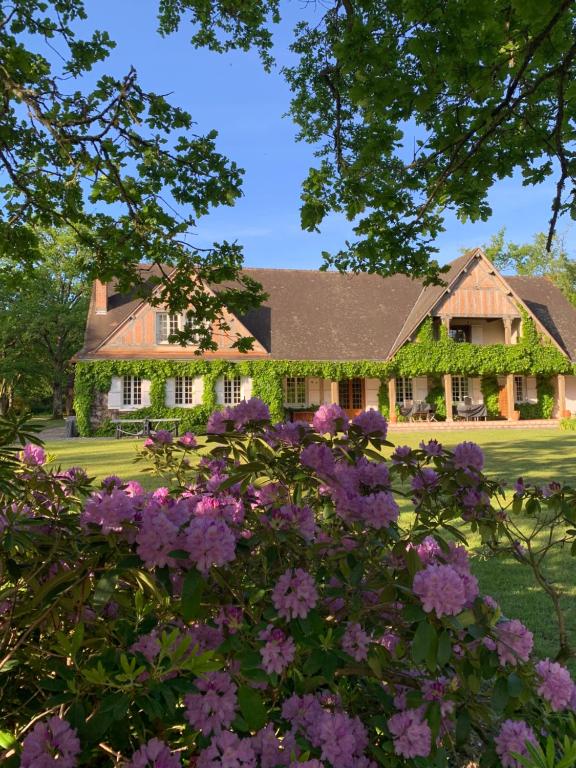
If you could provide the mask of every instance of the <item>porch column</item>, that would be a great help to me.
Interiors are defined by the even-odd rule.
[[[388,388],[389,410],[389,419],[390,423],[397,423],[396,406],[396,378],[393,376],[388,379]]]
[[[504,341],[505,345],[510,345],[512,342],[512,320],[508,317],[503,317],[504,331]]]
[[[557,391],[558,389],[558,417],[563,419],[566,408],[566,382],[564,374],[558,374]]]
[[[450,324],[451,316],[443,315],[441,317],[441,322],[444,327],[445,328],[448,335],[449,335],[450,328]]]
[[[337,381],[331,381],[331,402],[337,404],[339,404],[339,386]]]
[[[443,377],[445,394],[446,412],[446,421],[453,422],[453,411],[452,382],[452,378],[451,374],[445,374]]]
[[[512,420],[512,414],[515,409],[514,379],[514,374],[508,374],[506,377],[506,388],[507,416],[507,420]]]

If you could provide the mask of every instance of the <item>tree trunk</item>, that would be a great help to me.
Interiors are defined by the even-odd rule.
[[[52,417],[56,419],[62,418],[63,412],[63,400],[62,381],[54,381],[53,384],[53,394]]]

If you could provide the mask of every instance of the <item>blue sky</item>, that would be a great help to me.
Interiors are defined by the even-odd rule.
[[[289,107],[290,92],[279,71],[279,67],[292,61],[289,46],[293,25],[298,19],[320,17],[322,3],[287,2],[283,4],[285,18],[275,34],[277,67],[271,74],[265,73],[256,53],[237,52],[221,55],[195,49],[189,44],[190,28],[187,24],[176,34],[164,39],[156,33],[156,0],[85,0],[91,26],[107,30],[118,45],[103,69],[122,75],[131,64],[137,68],[142,87],[161,93],[171,93],[170,100],[188,110],[196,121],[199,134],[214,128],[219,132],[218,149],[245,170],[244,195],[234,208],[219,208],[199,222],[196,243],[203,248],[215,240],[237,240],[243,245],[246,265],[300,268],[317,268],[321,263],[321,251],[337,251],[347,238],[353,238],[351,226],[343,217],[333,216],[324,222],[320,235],[302,232],[299,222],[300,186],[314,160],[312,146],[295,141],[296,128],[285,114]],[[506,226],[508,238],[516,242],[527,242],[535,232],[547,229],[555,181],[533,188],[523,188],[518,180],[505,180],[494,186],[490,199],[494,214],[487,223],[462,224],[449,215],[445,232],[438,240],[439,260],[443,263],[457,256],[461,248],[484,244],[501,226]],[[576,230],[563,220],[559,228],[571,253],[576,247]]]

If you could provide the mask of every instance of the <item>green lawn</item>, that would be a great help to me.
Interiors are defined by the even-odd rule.
[[[511,482],[520,476],[542,483],[557,478],[576,485],[576,433],[554,429],[532,430],[474,430],[435,433],[429,428],[413,433],[392,433],[391,438],[394,443],[415,446],[423,439],[437,438],[448,448],[464,440],[471,440],[480,444],[485,451],[487,474]],[[474,561],[474,571],[479,580],[483,592],[493,595],[501,604],[506,615],[522,619],[534,633],[536,650],[539,655],[550,655],[555,653],[555,627],[549,602],[539,587],[532,582],[531,574],[511,558],[486,558],[477,538],[471,535],[469,542]],[[111,474],[140,481],[146,488],[154,488],[159,482],[142,471],[144,464],[134,464],[137,446],[143,441],[104,439],[77,439],[47,442],[46,449],[64,467],[79,465],[84,467],[98,480]],[[576,646],[576,567],[565,553],[552,559],[549,576],[564,589],[568,622]],[[526,527],[531,523],[523,518],[522,525]]]

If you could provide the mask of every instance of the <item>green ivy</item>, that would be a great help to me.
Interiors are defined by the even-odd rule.
[[[439,379],[435,378],[433,381],[426,398],[426,402],[435,407],[435,415],[437,420],[445,421],[446,417],[446,408],[445,393],[443,384]]]
[[[500,416],[499,396],[500,388],[496,376],[484,376],[481,380],[481,390],[485,407],[486,406],[488,419],[494,419]]]
[[[522,403],[517,406],[520,413],[521,419],[551,419],[555,403],[554,392],[554,386],[548,377],[537,377],[537,403]]]
[[[391,376],[440,376],[446,373],[490,377],[511,373],[547,376],[553,373],[572,373],[575,367],[552,343],[540,336],[532,320],[524,314],[522,336],[517,345],[478,345],[456,342],[448,337],[447,330],[441,327],[440,338],[435,341],[432,318],[428,318],[422,325],[415,341],[404,345],[390,361],[305,361],[245,360],[240,362],[200,360],[182,361],[156,360],[122,361],[83,361],[76,364],[75,389],[75,409],[80,435],[91,434],[90,413],[96,393],[109,391],[112,376],[135,375],[151,381],[151,406],[140,411],[158,418],[174,415],[183,420],[183,424],[196,423],[197,417],[216,408],[216,381],[221,376],[235,374],[252,378],[252,393],[269,404],[273,419],[283,419],[283,379],[287,376],[317,377],[334,381],[358,377],[380,379],[379,408],[387,416],[389,412],[387,381]],[[202,410],[165,407],[165,380],[175,376],[204,376],[204,390]],[[444,393],[441,384],[434,386],[427,399],[436,405],[438,415],[445,415]],[[550,410],[547,399],[543,412]]]

